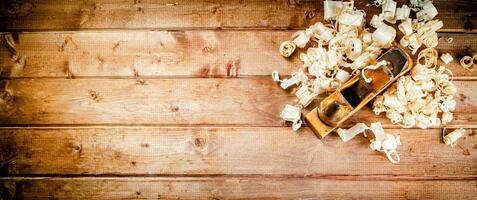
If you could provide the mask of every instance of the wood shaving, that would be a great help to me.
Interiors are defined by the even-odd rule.
[[[344,83],[350,79],[351,75],[350,73],[344,70],[340,70],[342,69],[338,70],[337,71],[335,75],[335,78],[342,83]]]
[[[281,82],[280,86],[285,90],[289,88],[290,86],[295,85],[299,85],[300,83],[304,83],[308,82],[308,78],[302,70],[301,70],[297,72],[293,74],[292,73],[292,77],[288,79],[285,79],[281,80]]]
[[[433,48],[437,46],[438,42],[437,30],[439,30],[443,25],[442,21],[438,20],[434,20],[430,21],[420,22],[416,20],[412,20],[408,18],[408,19],[402,21],[402,23],[398,25],[399,30],[404,33],[404,36],[401,38],[400,43],[402,46],[407,47],[412,51],[412,54],[415,54],[419,48],[423,45],[427,47],[431,47]]]
[[[372,20],[371,18],[370,24],[372,27],[377,28],[381,25],[383,24],[383,20],[384,20],[382,17],[382,15],[373,15]]]
[[[441,58],[441,60],[446,64],[450,64],[448,63],[452,62],[453,58],[449,53],[445,53],[443,54],[442,54],[440,58]]]
[[[442,116],[441,120],[442,124],[446,124],[452,121],[453,117],[453,113],[449,112],[444,112],[442,115]]]
[[[280,46],[280,52],[282,56],[287,57],[291,56],[294,51],[295,51],[296,47],[295,43],[291,41],[284,41]]]
[[[421,4],[423,8],[418,12],[416,14],[417,19],[420,21],[428,21],[433,19],[438,13],[437,9],[435,7],[432,3],[432,1],[427,1]]]
[[[313,33],[313,38],[316,42],[320,41],[323,45],[327,45],[329,41],[333,38],[336,33],[335,30],[319,22],[317,22],[317,23],[311,26],[310,25],[310,29]]]
[[[391,163],[395,164],[400,162],[400,157],[398,153],[397,154],[397,149],[398,145],[401,145],[400,138],[399,136],[396,136],[392,134],[385,133],[383,128],[382,127],[381,123],[377,122],[371,124],[370,129],[372,131],[371,135],[372,134],[369,138],[371,138],[370,143],[371,141],[370,148],[376,151],[380,151],[383,152]]]
[[[279,77],[279,72],[275,70],[272,72],[272,78],[274,82],[278,82],[281,83],[282,82]]]
[[[447,37],[446,40],[448,44],[449,42],[449,44],[453,42],[453,38],[451,37]]]
[[[404,20],[408,19],[410,14],[411,10],[407,5],[403,5],[402,7],[396,9],[395,21],[396,20]]]
[[[336,131],[342,140],[342,141],[346,142],[350,140],[356,136],[357,135],[364,132],[364,131],[369,129],[370,128],[363,123],[358,123],[352,127],[348,129],[346,129],[338,128]]]
[[[395,23],[394,17],[395,17],[396,10],[397,4],[395,1],[391,0],[385,0],[383,5],[382,6],[382,12],[383,18],[387,21],[391,23]]]
[[[412,34],[413,33],[412,26],[412,21],[411,19],[407,19],[402,22],[402,23],[398,25],[398,29],[405,35],[403,36],[408,36]],[[405,46],[407,46],[406,44]]]
[[[353,1],[347,2],[337,1],[333,1],[325,0],[324,3],[324,16],[325,20],[335,20],[339,14],[344,9],[350,9],[354,7],[354,3]]]
[[[437,65],[438,53],[435,49],[431,48],[427,48],[419,52],[417,60],[417,63],[426,67],[429,68],[435,67]]]
[[[314,93],[313,92],[310,84],[308,83],[304,84],[302,84],[296,92],[295,94],[299,100],[299,102],[303,107],[307,107],[313,100],[318,94]]]
[[[336,131],[342,140],[346,142],[350,140],[360,133],[365,133],[368,129],[370,132],[364,135],[370,140],[370,147],[372,150],[379,151],[383,152],[391,163],[398,163],[400,160],[397,150],[398,145],[401,145],[400,137],[389,133],[385,133],[382,127],[381,123],[377,122],[375,123],[371,123],[370,127],[369,127],[363,123],[359,123],[348,129],[338,128]]]
[[[309,41],[310,41],[310,36],[311,38],[312,33],[310,29],[305,30],[307,31],[299,31],[294,34],[293,39],[294,37],[293,42],[296,46],[300,48],[304,48]]]
[[[477,71],[477,55],[472,56],[474,57],[468,56],[464,56],[460,61],[460,65],[465,69],[472,72]]]
[[[373,39],[375,43],[378,47],[386,48],[391,46],[391,44],[394,40],[396,36],[396,32],[395,29],[390,26],[385,24],[381,24],[373,33]]]
[[[378,69],[378,68],[386,65],[387,63],[387,61],[383,60],[374,65],[370,65],[363,68],[361,74],[366,83],[369,83],[373,80],[371,79],[366,77],[365,74],[365,70],[369,69],[374,70]]]
[[[457,129],[448,134],[443,137],[443,140],[446,145],[448,145],[452,147],[456,145],[458,140],[464,136],[465,132],[465,130],[461,128],[459,129]]]
[[[282,111],[280,115],[280,116],[283,120],[288,121],[293,123],[292,128],[295,132],[296,131],[300,128],[302,124],[301,115],[301,109],[298,107],[297,107],[290,105],[286,105],[284,109]]]

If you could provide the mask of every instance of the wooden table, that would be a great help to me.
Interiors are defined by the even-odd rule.
[[[23,69],[11,62],[9,53],[3,46],[0,51],[1,90],[6,89],[14,93],[13,109],[0,113],[0,194],[3,199],[82,199],[179,198],[183,199],[274,198],[332,198],[345,197],[359,199],[477,199],[477,137],[473,135],[477,124],[477,74],[463,70],[456,60],[476,50],[477,1],[453,0],[434,0],[440,18],[444,22],[438,52],[450,52],[456,58],[448,67],[453,73],[458,92],[455,119],[447,128],[465,127],[470,136],[460,141],[457,147],[448,147],[441,140],[442,127],[427,129],[401,129],[383,116],[375,116],[368,107],[348,121],[345,126],[360,122],[382,122],[388,132],[401,134],[403,145],[398,149],[402,159],[399,164],[391,164],[381,153],[370,150],[366,138],[358,137],[344,144],[335,134],[319,141],[306,126],[295,134],[278,116],[285,104],[296,101],[292,91],[283,91],[270,79],[272,69],[288,75],[302,65],[296,54],[288,60],[279,55],[278,46],[296,31],[323,19],[322,1],[265,1],[251,0],[231,1],[219,0],[203,2],[196,1],[96,0],[84,1],[26,0],[18,4],[1,2],[0,30],[15,33],[18,51],[27,58]],[[356,1],[357,8],[366,10],[368,19],[381,9]],[[454,38],[452,43],[445,42],[448,37]]]

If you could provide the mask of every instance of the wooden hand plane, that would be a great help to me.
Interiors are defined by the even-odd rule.
[[[378,61],[386,60],[386,65],[373,70],[369,69],[364,72],[367,79],[372,79],[368,84],[361,74],[356,75],[346,82],[338,89],[326,98],[320,102],[318,106],[308,113],[305,117],[307,124],[320,139],[326,136],[339,126],[345,121],[387,88],[401,76],[408,72],[412,67],[412,60],[409,55],[403,50],[399,48],[392,48],[378,58]]]

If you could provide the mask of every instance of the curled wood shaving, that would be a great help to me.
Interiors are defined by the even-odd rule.
[[[370,140],[370,148],[376,151],[380,151],[384,153],[390,162],[394,163],[398,163],[400,161],[400,157],[397,152],[398,145],[401,145],[400,137],[389,133],[385,133],[382,127],[381,123],[377,122],[375,123],[371,123],[370,127],[369,127],[363,123],[358,123],[351,128],[347,129],[338,128],[336,131],[342,140],[342,141],[346,142],[350,140],[360,133],[364,133],[366,137]],[[371,131],[366,135],[366,130]]]
[[[398,25],[398,29],[406,36],[408,36],[412,34],[413,33],[412,26],[412,21],[411,19],[407,19],[402,22],[402,23]],[[406,44],[405,46],[407,46]]]
[[[339,1],[335,1],[325,0],[324,3],[324,16],[325,20],[335,20],[344,8],[345,9],[349,9],[353,8],[354,4],[354,2],[353,1],[347,2]]]
[[[428,68],[436,67],[437,63],[438,56],[438,52],[435,49],[431,48],[427,48],[418,53],[417,63],[424,66]]]
[[[282,82],[279,77],[279,72],[275,70],[272,72],[272,78],[274,82]]]
[[[442,21],[438,20],[434,20],[426,22],[414,21],[410,19],[407,19],[402,21],[402,22],[398,27],[400,31],[404,33],[404,36],[401,38],[400,43],[402,46],[407,47],[412,50],[412,54],[415,54],[419,48],[423,45],[427,47],[431,47],[433,48],[437,46],[438,42],[437,30],[439,30],[443,25]]]
[[[300,83],[304,83],[308,81],[308,78],[303,71],[300,70],[292,75],[293,76],[288,79],[285,79],[281,80],[281,82],[280,86],[284,89],[286,90],[287,89],[291,86],[294,85],[299,85]]]
[[[364,132],[366,130],[370,128],[363,123],[358,123],[352,127],[348,129],[346,129],[338,128],[337,131],[336,131],[342,140],[342,141],[346,142],[350,140],[356,136],[357,135]]]
[[[442,116],[441,120],[442,124],[446,124],[452,121],[453,117],[453,113],[449,112],[444,112],[442,115]]]
[[[311,38],[312,33],[310,29],[305,30],[307,31],[300,31],[296,32],[293,36],[293,42],[296,46],[300,48],[304,48],[309,41],[310,41],[310,36]]]
[[[449,53],[445,53],[443,54],[442,54],[440,58],[441,58],[441,60],[446,64],[450,64],[448,63],[452,62],[453,58]]]
[[[401,7],[396,9],[395,21],[396,20],[405,20],[409,18],[410,13],[411,9],[406,5],[404,5]]]
[[[453,42],[453,38],[451,37],[447,37],[446,40],[448,44],[449,42],[449,44]]]
[[[373,33],[373,39],[376,45],[379,47],[387,48],[387,47],[391,46],[391,44],[394,40],[396,36],[396,32],[394,28],[385,24],[381,24]]]
[[[477,55],[472,56],[474,57],[468,56],[464,56],[460,61],[460,65],[465,69],[469,71],[477,71]]]
[[[292,128],[294,131],[298,130],[301,126],[302,125],[301,114],[301,109],[298,107],[297,107],[290,105],[286,105],[284,109],[282,111],[280,115],[280,116],[283,120],[292,122],[293,123]]]
[[[340,70],[342,69],[338,70],[337,71],[335,75],[335,78],[342,83],[344,83],[350,79],[351,75],[350,73],[344,70]]]
[[[418,10],[418,9],[423,7],[423,6],[426,2],[433,1],[431,0],[410,0],[410,1],[412,8],[414,8]]]
[[[370,24],[372,27],[377,28],[381,25],[383,24],[383,20],[384,20],[382,16],[383,15],[373,15],[372,20],[371,18]]]
[[[399,136],[396,136],[392,134],[385,133],[383,128],[382,127],[381,123],[377,122],[371,124],[370,129],[372,133],[370,148],[374,150],[384,152],[386,156],[391,163],[395,164],[400,162],[400,157],[398,153],[397,154],[397,149],[398,145],[401,145],[400,138]]]
[[[291,56],[294,51],[295,51],[296,47],[295,43],[291,41],[284,41],[280,46],[280,52],[282,56],[287,57]]]
[[[450,145],[452,148],[455,144],[456,146],[457,141],[464,136],[465,132],[465,130],[461,128],[459,129],[457,129],[448,134],[443,137],[443,140],[446,145]]]
[[[342,26],[352,26],[359,27],[364,26],[365,22],[365,15],[364,11],[360,10],[348,9],[343,9],[341,13],[338,16],[337,21],[338,19],[338,24]]]
[[[303,107],[307,107],[313,100],[318,94],[317,94],[313,92],[310,84],[308,83],[304,84],[302,84],[296,92],[295,94],[299,100],[299,102]]]
[[[433,19],[438,13],[437,9],[435,7],[432,3],[432,1],[427,1],[421,4],[423,9],[418,12],[416,14],[417,19],[421,21],[428,21]]]
[[[374,65],[370,65],[365,67],[364,69],[363,67],[361,74],[363,78],[365,81],[365,82],[369,83],[373,80],[371,79],[366,77],[365,74],[365,70],[369,69],[374,70],[378,69],[378,68],[386,65],[387,63],[387,61],[383,60]]]
[[[395,17],[396,10],[397,4],[395,1],[391,0],[386,0],[383,5],[382,8],[382,12],[383,18],[387,21],[391,23],[395,23],[394,17]]]
[[[336,33],[335,30],[325,25],[320,22],[317,22],[317,23],[311,26],[310,25],[310,29],[313,33],[313,37],[316,42],[320,42],[324,45],[327,45],[329,41],[333,38]]]

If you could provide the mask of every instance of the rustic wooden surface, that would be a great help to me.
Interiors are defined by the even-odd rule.
[[[335,134],[319,141],[306,126],[295,134],[278,116],[284,104],[295,101],[293,90],[283,91],[270,79],[271,70],[278,70],[284,75],[289,75],[301,65],[296,53],[291,59],[282,58],[278,52],[279,45],[297,30],[323,19],[322,1],[296,0],[259,1],[255,0],[227,1],[223,0],[199,1],[93,0],[89,1],[27,0],[0,3],[0,31],[15,32],[18,52],[27,58],[25,66],[20,67],[10,61],[10,53],[2,46],[0,50],[0,89],[13,92],[14,98],[8,110],[0,113],[0,199],[278,199],[314,198],[394,199],[477,199],[477,193],[477,99],[477,73],[463,70],[456,60],[477,50],[477,36],[474,29],[477,22],[477,2],[460,0],[434,0],[444,27],[440,32],[439,52],[449,52],[456,58],[448,67],[453,73],[457,88],[455,120],[450,124],[425,130],[417,129],[404,129],[392,124],[382,115],[376,116],[366,107],[343,126],[348,127],[357,122],[382,122],[388,132],[400,134],[403,145],[398,148],[402,161],[393,165],[380,153],[371,151],[362,135],[344,144]],[[469,135],[452,149],[441,142],[443,128],[461,128],[467,128]],[[373,6],[366,6],[372,1],[358,1],[355,5],[367,11],[367,19],[381,10]],[[454,38],[452,43],[445,42],[448,37]]]
[[[448,180],[420,181],[398,180],[345,180],[304,178],[269,178],[265,177],[255,178],[218,178],[214,177],[200,178],[185,178],[181,177],[175,178],[131,178],[10,178],[2,180],[8,190],[4,193],[8,198],[29,199],[59,199],[75,197],[74,199],[208,199],[295,199],[299,197],[310,199],[337,199],[345,196],[351,199],[386,199],[390,197],[394,199],[471,199],[475,197],[475,187],[477,181],[473,180],[468,181]]]
[[[104,79],[92,78],[70,79],[31,78],[0,81],[0,85],[6,85],[7,90],[13,91],[14,97],[11,109],[0,115],[3,119],[0,124],[7,125],[114,125],[178,125],[183,126],[206,125],[249,126],[281,126],[285,125],[278,115],[286,104],[297,101],[292,91],[284,91],[268,77],[232,78],[163,78],[143,79],[143,83],[136,79]],[[456,95],[457,106],[454,113],[455,119],[448,125],[455,126],[476,127],[477,93],[472,89],[477,87],[477,81],[455,81],[456,88],[460,89]],[[385,127],[400,127],[392,124],[384,115],[376,116],[367,106],[344,124],[348,126],[360,121],[368,123],[381,120]]]
[[[77,32],[19,33],[17,48],[28,60],[23,68],[16,67],[9,59],[10,53],[4,49],[0,49],[0,77],[69,77],[73,78],[90,77],[134,77],[135,73],[141,77],[217,77],[269,76],[273,70],[278,70],[284,75],[288,75],[296,70],[296,66],[300,66],[299,53],[295,53],[290,59],[285,59],[277,52],[277,48],[283,40],[288,40],[295,31],[261,30],[227,30],[213,31],[196,30],[192,31],[134,31],[120,32],[116,31],[100,32]],[[449,52],[454,58],[459,58],[477,49],[477,37],[471,34],[442,33],[439,46],[437,48],[439,52]],[[473,79],[475,74],[462,68],[456,59],[447,67],[452,70],[456,79]],[[447,43],[445,38],[453,38],[453,43]]]
[[[60,30],[121,29],[165,29],[170,30],[193,29],[233,29],[237,28],[244,29],[250,28],[257,29],[295,29],[308,26],[312,23],[323,20],[323,2],[314,0],[281,0],[271,1],[249,0],[222,0],[200,1],[178,0],[174,1],[162,0],[157,1],[151,0],[101,0],[79,1],[47,0],[31,0],[20,3],[14,8],[3,6],[1,10],[0,26],[2,30],[26,30],[37,31]],[[475,15],[477,2],[462,0],[435,0],[435,5],[445,25],[443,31],[474,31],[476,21]],[[359,8],[367,11],[368,22],[373,15],[381,12],[380,8],[370,5],[373,1],[358,1],[354,4]],[[409,3],[405,0],[397,0],[398,4]]]
[[[397,165],[391,164],[381,153],[370,151],[365,137],[358,137],[346,143],[342,142],[337,135],[333,134],[323,140],[319,140],[308,130],[301,130],[298,135],[291,133],[288,127],[232,128],[228,127],[202,128],[169,127],[165,128],[150,127],[70,128],[49,127],[48,128],[1,128],[0,148],[3,159],[7,160],[0,172],[6,175],[53,175],[70,174],[79,175],[83,174],[100,175],[104,174],[133,175],[155,174],[200,175],[273,175],[296,176],[321,176],[334,175],[366,177],[375,176],[382,178],[403,178],[407,177],[424,178],[474,178],[477,171],[475,164],[477,157],[477,149],[473,145],[477,143],[477,137],[469,137],[458,144],[462,147],[450,148],[440,141],[441,129],[431,129],[424,132],[418,129],[403,130],[399,129],[386,129],[392,133],[401,134],[403,145],[399,148],[402,161]],[[467,129],[472,133],[473,129]]]

